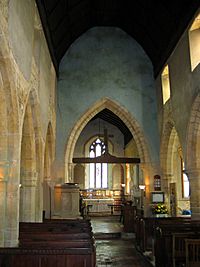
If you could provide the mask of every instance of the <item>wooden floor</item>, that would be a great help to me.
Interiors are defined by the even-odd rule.
[[[147,267],[151,266],[135,248],[134,241],[134,234],[129,234],[123,233],[123,225],[119,221],[119,216],[111,216],[107,217],[91,217],[91,220],[94,234],[96,241],[97,266],[98,267],[107,267],[111,266],[120,267]]]

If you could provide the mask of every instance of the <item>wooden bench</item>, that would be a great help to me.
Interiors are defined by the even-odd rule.
[[[155,240],[154,246],[155,264],[156,267],[164,267],[173,266],[173,262],[176,262],[176,258],[172,258],[175,257],[175,252],[173,252],[173,236],[175,236],[178,232],[179,234],[179,243],[185,241],[181,240],[180,233],[184,234],[183,235],[182,239],[191,235],[191,236],[195,236],[200,239],[200,222],[190,221],[192,222],[186,222],[174,221],[174,224],[172,223],[163,224],[159,226],[156,227],[155,232],[154,240]]]
[[[153,250],[154,242],[155,228],[161,226],[161,225],[178,223],[179,221],[183,223],[186,222],[190,222],[191,220],[190,218],[176,217],[159,218],[151,217],[142,217],[136,216],[135,225],[136,243],[137,247],[141,252]]]
[[[172,236],[173,242],[172,251],[173,263],[173,267],[181,266],[185,266],[186,264],[186,239],[191,238],[195,239],[200,237],[192,232],[185,233],[177,233],[173,234],[173,238]]]
[[[32,249],[24,248],[0,248],[0,267],[59,267],[96,267],[96,262],[94,250],[90,248],[66,248],[68,249],[62,248],[41,248],[43,249],[37,248]]]
[[[185,239],[185,243],[186,257],[186,267],[199,267],[200,265],[200,239]]]
[[[96,251],[95,244],[90,221],[78,220],[55,220],[50,221],[46,221],[42,223],[20,223],[19,243],[19,247],[15,248],[0,248],[0,267],[25,267],[23,266],[32,267],[80,267],[96,267]]]

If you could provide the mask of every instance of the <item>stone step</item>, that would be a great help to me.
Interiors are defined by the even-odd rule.
[[[100,232],[96,232],[98,233],[94,233],[94,236],[96,240],[105,240],[121,238],[121,232],[110,233]]]

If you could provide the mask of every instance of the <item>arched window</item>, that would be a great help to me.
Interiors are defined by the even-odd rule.
[[[191,69],[192,71],[199,65],[200,61],[200,14],[198,14],[198,15],[193,22],[193,23],[189,31],[189,37],[190,53],[191,65]]]
[[[184,162],[182,158],[181,159],[181,163],[182,179],[182,194],[184,198],[188,198],[190,195],[190,189],[189,180],[187,174],[185,172]]]
[[[89,170],[90,168],[89,174],[90,172],[90,176],[89,187],[92,188],[107,188],[108,186],[108,164],[106,163],[90,163]],[[92,158],[100,156],[105,153],[106,147],[103,141],[98,138],[90,145],[89,150],[89,156]]]
[[[166,65],[163,71],[161,76],[162,86],[163,103],[163,106],[167,101],[169,98],[170,100],[170,82],[169,73],[169,69],[168,65]]]

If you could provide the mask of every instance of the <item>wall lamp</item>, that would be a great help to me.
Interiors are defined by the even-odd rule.
[[[139,189],[141,190],[145,190],[145,185],[139,185]]]
[[[141,196],[143,191],[143,195],[145,198],[146,194],[145,189],[146,186],[141,184],[140,186],[139,184],[139,188],[141,191]]]

